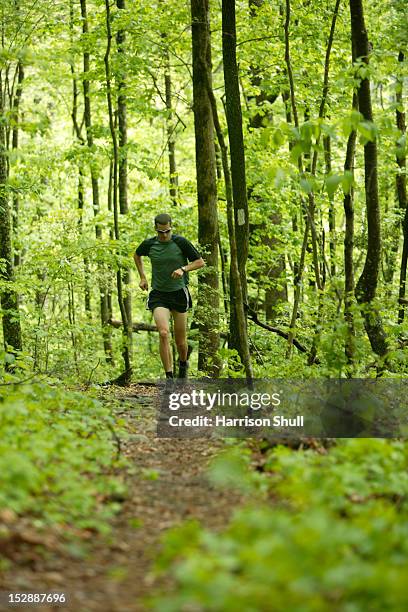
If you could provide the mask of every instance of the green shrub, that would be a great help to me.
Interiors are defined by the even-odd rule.
[[[221,533],[216,534],[191,523],[172,531],[166,536],[159,569],[170,572],[176,581],[175,593],[156,597],[151,605],[160,612],[183,611],[209,611],[230,612],[240,609],[246,612],[292,610],[297,612],[326,611],[358,612],[384,610],[401,611],[407,609],[406,568],[408,561],[408,450],[403,443],[380,440],[350,440],[340,444],[325,456],[312,451],[296,452],[280,446],[271,452],[266,465],[268,472],[261,477],[268,482],[270,503],[263,494],[263,501],[239,510]],[[248,460],[241,461],[242,474],[237,476],[236,451],[232,451],[232,457],[225,456],[225,479],[230,485],[232,473],[248,486],[251,470]],[[217,482],[221,483],[222,466],[219,459],[215,470]],[[256,473],[253,490],[263,493],[259,483],[261,474]]]
[[[116,423],[108,407],[97,400],[77,392],[65,391],[57,385],[39,384],[4,385],[0,387],[0,507],[12,510],[15,514],[32,516],[42,523],[70,523],[80,528],[106,529],[106,522],[119,507],[111,500],[119,494],[124,495],[124,485],[113,473],[113,468],[119,464],[116,458],[116,447],[112,435],[113,427],[121,436],[121,425]]]

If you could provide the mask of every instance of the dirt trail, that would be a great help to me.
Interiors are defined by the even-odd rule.
[[[237,494],[211,487],[204,473],[209,460],[222,447],[222,442],[202,439],[157,439],[155,413],[151,389],[134,385],[123,392],[123,416],[127,421],[132,438],[123,445],[122,451],[135,466],[135,473],[127,478],[129,494],[113,524],[113,530],[108,543],[101,537],[95,537],[86,559],[67,556],[66,552],[50,552],[48,557],[24,567],[14,567],[0,583],[0,590],[25,591],[66,591],[69,598],[69,604],[58,608],[44,606],[29,608],[45,611],[58,609],[79,612],[136,612],[147,610],[142,600],[158,586],[158,581],[150,571],[152,561],[157,553],[161,534],[167,529],[186,519],[197,519],[210,528],[217,529],[225,525],[233,510],[241,501]],[[140,521],[140,527],[135,529],[135,521]]]

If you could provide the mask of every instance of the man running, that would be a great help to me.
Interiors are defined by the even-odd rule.
[[[167,378],[173,378],[172,357],[169,326],[170,312],[174,321],[174,334],[179,357],[179,378],[186,378],[188,369],[187,354],[187,311],[193,305],[188,288],[188,272],[199,269],[206,264],[197,250],[186,238],[172,233],[172,221],[170,215],[164,213],[156,216],[154,222],[157,236],[144,240],[135,251],[134,259],[140,278],[139,287],[143,290],[148,290],[148,283],[144,270],[142,256],[150,257],[152,268],[152,289],[148,298],[147,307],[152,311],[159,334],[160,342],[160,356]]]

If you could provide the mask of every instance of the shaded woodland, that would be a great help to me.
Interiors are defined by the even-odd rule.
[[[194,287],[197,305],[191,324],[191,346],[197,359],[197,373],[226,376],[241,371],[248,377],[304,372],[308,376],[366,376],[373,372],[405,372],[405,330],[407,247],[406,132],[406,7],[404,2],[326,2],[322,7],[311,1],[271,3],[257,0],[211,6],[203,0],[186,3],[158,2],[146,7],[137,2],[28,3],[4,0],[1,7],[2,47],[0,72],[1,294],[3,333],[8,368],[16,358],[36,371],[71,372],[74,377],[101,379],[123,373],[125,378],[157,375],[154,337],[143,331],[149,323],[133,272],[132,253],[139,242],[152,233],[152,219],[159,211],[172,213],[176,230],[198,244],[207,262]]]
[[[408,7],[406,0],[218,0],[154,0],[0,0],[0,596],[16,591],[67,592],[70,610],[166,611],[407,610],[406,568],[408,556],[408,458],[402,396],[408,369],[407,287],[408,229],[406,142]],[[194,307],[189,317],[190,376],[195,377],[251,379],[335,379],[382,378],[390,404],[398,404],[400,421],[399,438],[330,438],[169,439],[158,437],[156,411],[161,370],[156,330],[132,260],[137,245],[154,234],[154,216],[169,212],[175,230],[197,246],[207,265],[190,276]],[[342,401],[348,417],[371,421],[378,404],[373,385],[372,403]],[[394,415],[382,414],[385,426]]]

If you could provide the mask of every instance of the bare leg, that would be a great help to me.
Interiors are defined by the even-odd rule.
[[[175,340],[179,356],[180,361],[186,361],[187,359],[188,348],[187,345],[187,312],[183,313],[178,312],[173,310],[172,314],[174,321],[174,332]]]
[[[169,324],[170,312],[167,308],[161,307],[156,307],[153,312],[154,319],[159,333],[160,343],[159,347],[161,360],[165,371],[166,372],[172,371],[172,357],[170,345],[170,335]]]

